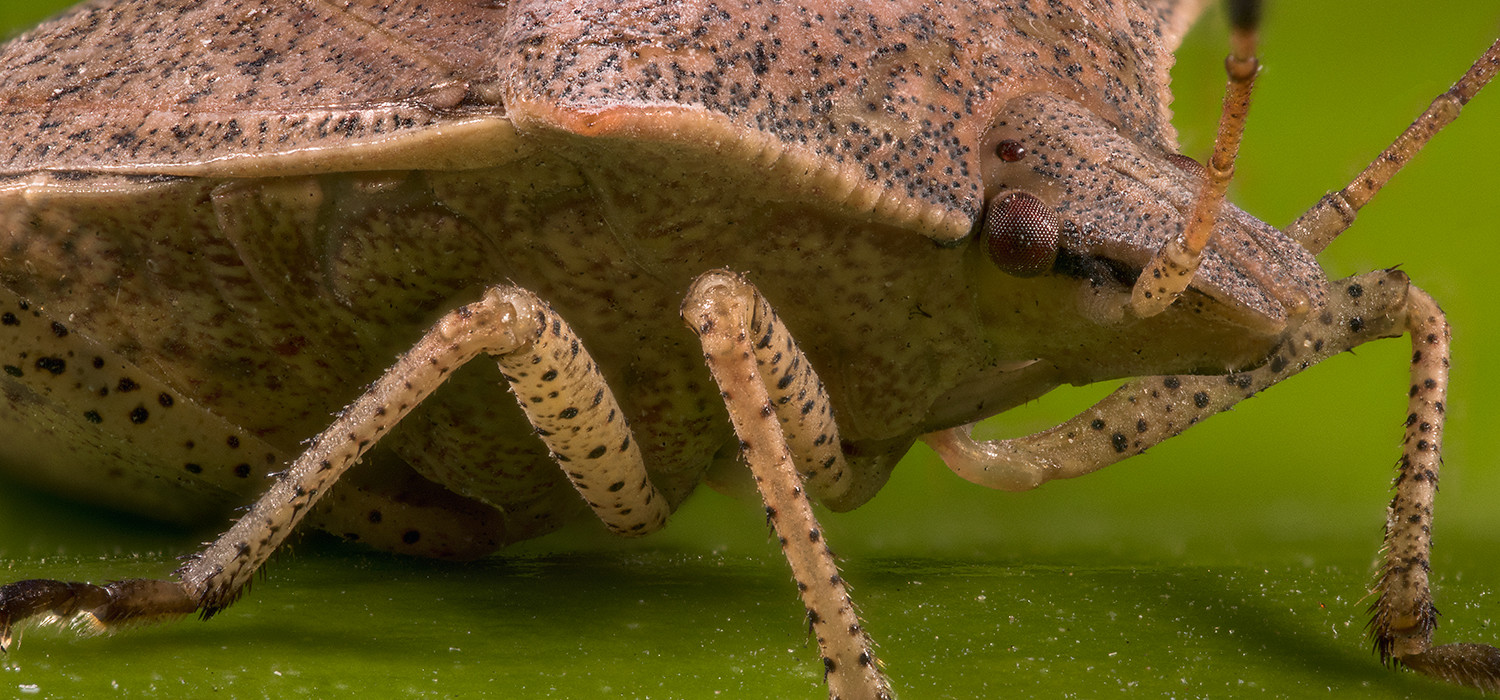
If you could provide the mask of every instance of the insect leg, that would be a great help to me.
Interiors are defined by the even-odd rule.
[[[1017,439],[979,442],[969,437],[967,426],[923,436],[955,472],[974,483],[1006,490],[1027,490],[1053,479],[1082,476],[1137,453],[1324,359],[1374,339],[1410,334],[1414,348],[1405,441],[1388,518],[1370,631],[1383,662],[1393,661],[1446,681],[1500,691],[1500,650],[1481,644],[1430,645],[1436,618],[1428,578],[1433,500],[1437,489],[1448,365],[1449,329],[1438,306],[1399,271],[1376,271],[1333,283],[1327,307],[1280,345],[1263,366],[1247,372],[1218,376],[1166,376],[1133,380],[1080,415],[1050,430]]]
[[[1261,367],[1244,372],[1211,376],[1177,375],[1142,378],[1130,381],[1086,411],[1056,427],[1028,436],[1008,440],[974,441],[968,425],[923,436],[955,472],[967,480],[992,488],[1015,491],[1032,489],[1050,480],[1082,476],[1141,452],[1256,393],[1327,358],[1374,339],[1399,336],[1404,332],[1403,315],[1409,283],[1403,272],[1377,271],[1333,283],[1325,312],[1309,319],[1279,346]]]
[[[512,288],[494,288],[478,303],[462,307],[444,317],[363,395],[348,407],[272,485],[239,521],[177,572],[177,581],[126,580],[104,586],[54,581],[23,581],[0,588],[0,649],[9,645],[13,624],[31,617],[89,615],[102,626],[196,612],[208,617],[235,601],[253,575],[314,504],[376,441],[445,381],[452,371],[483,352],[496,357],[527,415],[570,479],[611,531],[628,535],[646,534],[663,524],[669,508],[648,481],[640,456],[613,395],[607,390],[596,366],[569,329],[551,309],[529,292]]]
[[[846,467],[837,426],[834,421],[831,403],[814,368],[799,348],[767,300],[742,278],[710,273],[715,278],[720,278],[754,299],[747,329],[752,338],[757,371],[773,405],[787,445],[807,487],[815,498],[836,510],[850,493],[856,477]]]
[[[1412,339],[1411,382],[1402,456],[1398,459],[1393,498],[1389,507],[1369,631],[1383,663],[1394,662],[1449,682],[1500,692],[1500,650],[1484,644],[1462,643],[1431,647],[1437,614],[1431,595],[1429,579],[1433,505],[1438,486],[1449,367],[1450,329],[1440,308],[1424,291],[1411,287],[1405,323]]]
[[[696,280],[683,303],[683,318],[700,337],[709,369],[720,388],[744,454],[765,504],[767,515],[791,567],[823,657],[831,698],[891,698],[889,686],[873,656],[870,640],[858,618],[803,486],[801,475],[778,416],[778,404],[766,387],[780,383],[775,377],[779,366],[782,377],[796,377],[796,364],[807,365],[785,330],[769,313],[769,305],[749,283],[732,273],[710,272]],[[767,363],[772,373],[762,375],[763,352],[786,352],[780,363]],[[790,401],[780,405],[802,410]],[[818,432],[799,430],[804,436]]]

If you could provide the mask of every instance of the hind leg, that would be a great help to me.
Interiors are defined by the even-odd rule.
[[[630,431],[594,363],[567,325],[533,294],[515,288],[495,288],[477,303],[462,307],[443,318],[375,384],[340,415],[230,529],[181,568],[173,581],[135,579],[101,585],[45,580],[22,581],[0,588],[0,649],[9,645],[14,624],[31,617],[87,615],[103,627],[197,612],[206,618],[232,603],[245,589],[254,573],[346,471],[401,419],[445,381],[454,369],[482,353],[494,356],[531,422],[579,493],[609,529],[624,535],[641,535],[663,525],[669,508],[651,484]]]

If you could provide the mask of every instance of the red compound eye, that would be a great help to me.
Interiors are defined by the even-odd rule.
[[[1035,196],[1022,192],[1012,192],[995,198],[989,203],[981,234],[993,262],[1001,270],[1017,277],[1031,277],[1050,271],[1057,256],[1060,225],[1055,213]]]
[[[1027,153],[1026,149],[1019,141],[1008,139],[1001,141],[996,148],[996,154],[1002,161],[1011,163],[1016,162],[1024,158]]]

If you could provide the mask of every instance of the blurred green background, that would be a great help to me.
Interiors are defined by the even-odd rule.
[[[1469,694],[1379,668],[1362,635],[1367,590],[1405,410],[1407,342],[1383,341],[1327,363],[1144,455],[1096,475],[1022,494],[993,493],[960,481],[919,447],[877,499],[853,514],[824,517],[889,672],[906,698],[1162,696],[1166,697],[1463,697]],[[794,590],[757,506],[704,491],[658,536],[623,544],[588,530],[549,538],[478,564],[452,565],[367,554],[312,535],[275,561],[252,595],[207,624],[190,621],[80,642],[53,631],[35,631],[0,667],[0,695],[149,697],[452,696],[689,698],[821,696],[816,650],[804,632]],[[1456,337],[1446,463],[1436,517],[1434,571],[1444,641],[1500,642],[1497,551],[1500,535],[1500,351],[1494,271],[1500,206],[1500,92],[1485,94],[1367,209],[1353,230],[1322,257],[1333,276],[1399,264],[1447,309]],[[1324,192],[1344,184],[1500,33],[1500,6],[1490,0],[1430,3],[1277,2],[1267,13],[1260,78],[1232,198],[1274,225],[1285,225]],[[0,578],[65,577],[97,580],[164,573],[212,532],[182,533],[61,503],[45,495],[0,487]],[[1209,149],[1223,83],[1224,28],[1216,10],[1191,34],[1174,79],[1184,151],[1201,159]],[[993,437],[1029,433],[1069,416],[1112,387],[1060,391],[981,428]],[[15,32],[67,3],[11,0],[0,4],[0,31]]]

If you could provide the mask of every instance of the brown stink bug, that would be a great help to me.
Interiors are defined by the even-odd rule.
[[[1142,267],[1183,229],[1205,171],[1177,158],[1165,120],[1164,57],[1193,10],[1182,6],[1072,8],[1055,15],[1008,7],[879,6],[754,8],[495,3],[214,6],[136,3],[91,8],[7,47],[2,114],[10,148],[3,231],[8,255],[10,444],[34,483],[173,520],[199,519],[253,487],[443,312],[455,309],[309,449],[234,529],[182,569],[180,583],[133,579],[101,587],[30,579],[5,588],[0,609],[13,618],[54,615],[112,624],[228,605],[292,525],[308,512],[320,527],[392,551],[465,558],[594,513],[621,535],[654,531],[715,460],[714,480],[734,474],[738,446],[752,466],[798,580],[835,695],[880,696],[884,683],[794,473],[816,498],[840,510],[867,500],[914,437],[1008,408],[1059,384],[1156,373],[1067,427],[1017,471],[1003,465],[1008,442],[976,452],[958,432],[928,437],[966,478],[1005,488],[1034,486],[1054,463],[1067,476],[1136,452],[1331,353],[1407,329],[1418,336],[1404,473],[1375,630],[1382,654],[1460,681],[1493,678],[1493,664],[1475,647],[1426,654],[1426,527],[1446,390],[1446,325],[1397,272],[1333,282],[1266,228],[1225,208],[1200,268],[1190,254],[1160,275],[1191,283],[1183,294],[1152,286],[1159,308],[1124,301]],[[444,380],[476,352],[499,356],[499,372],[473,364]],[[703,346],[668,320],[684,296],[683,315]],[[330,491],[332,480],[370,446],[377,450]],[[511,383],[528,418],[497,387]],[[721,266],[746,274],[696,277]]]

